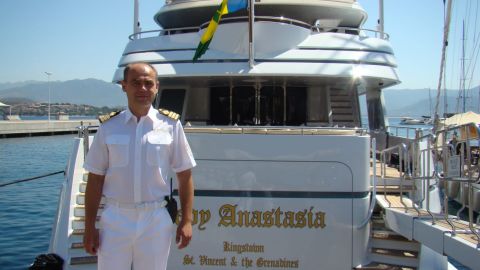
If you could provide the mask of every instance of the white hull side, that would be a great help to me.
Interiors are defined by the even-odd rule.
[[[76,192],[74,191],[74,187],[78,187],[78,182],[82,181],[83,171],[82,167],[84,162],[83,153],[83,146],[82,144],[83,140],[79,139],[75,139],[73,143],[73,147],[67,166],[65,178],[59,200],[59,205],[57,210],[56,219],[53,230],[49,248],[49,252],[55,252],[63,258],[68,258],[69,243],[68,238],[72,231],[69,221],[73,219],[73,209],[75,205],[76,196]]]
[[[194,134],[186,132],[198,165],[194,170],[196,190],[194,228],[195,239],[187,249],[178,251],[173,243],[169,266],[173,269],[183,269],[185,261],[196,263],[188,266],[193,269],[205,269],[209,262],[217,262],[216,269],[230,269],[236,261],[240,267],[242,259],[251,261],[254,268],[261,268],[263,261],[288,261],[302,269],[349,269],[366,261],[369,226],[356,229],[366,217],[369,204],[369,185],[368,166],[369,138],[361,136],[243,135]],[[322,216],[321,226],[313,227],[298,221],[301,214]],[[261,252],[238,252],[228,250],[229,245],[256,245],[262,248]],[[234,222],[231,215],[233,210],[237,212],[249,211],[248,221],[236,217]],[[339,254],[344,254],[342,261],[330,260]],[[275,218],[270,224],[267,217],[272,214]]]

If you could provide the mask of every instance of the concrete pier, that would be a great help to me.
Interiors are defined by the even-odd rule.
[[[77,127],[79,127],[82,121],[84,126],[98,126],[99,124],[98,120],[90,119],[85,120],[50,120],[52,121],[44,120],[29,120],[7,121],[0,121],[0,138],[13,137],[40,136],[49,135],[64,134],[68,134],[77,133],[78,131]],[[91,129],[96,130],[96,127]]]

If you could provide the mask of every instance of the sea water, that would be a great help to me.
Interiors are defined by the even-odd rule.
[[[36,255],[47,252],[51,234],[52,225],[54,221],[61,187],[64,180],[64,174],[55,175],[31,181],[0,187],[0,269],[26,269],[33,261]],[[59,136],[52,136],[13,138],[0,139],[0,185],[14,180],[28,178],[64,170],[73,146],[73,135],[61,135]]]

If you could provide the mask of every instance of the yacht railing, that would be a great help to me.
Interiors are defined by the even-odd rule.
[[[430,190],[433,185],[438,184],[439,181],[435,181],[435,183],[431,185],[431,181],[436,179],[437,174],[436,169],[431,162],[432,161],[434,136],[430,134],[423,136],[420,135],[421,131],[417,129],[416,134],[416,139],[411,145],[411,152],[415,154],[412,155],[412,180],[416,183],[415,181],[420,181],[421,188],[418,200],[415,200],[413,206],[418,213],[421,213],[417,206],[420,205],[425,205],[424,209],[425,209],[432,219],[432,224],[435,224],[436,218],[430,209]],[[417,189],[413,189],[413,198],[417,198]],[[421,142],[425,143],[427,147],[420,147]]]
[[[389,132],[398,137],[399,136],[404,137],[408,139],[412,139],[419,134],[420,134],[421,137],[422,135],[426,129],[417,128],[415,127],[395,126],[387,126],[386,128],[388,132]]]
[[[326,27],[319,24],[312,24],[302,21],[285,17],[263,16],[255,16],[255,21],[258,22],[275,22],[303,27],[309,29],[313,32],[321,33],[326,32],[333,32],[345,34],[358,35],[365,37],[370,37],[381,38],[387,40],[389,40],[389,36],[387,33],[383,33],[383,38],[382,37],[382,33],[376,30],[350,27]],[[198,32],[207,27],[210,21],[208,21],[197,27],[191,27],[173,28],[154,30],[145,31],[134,33],[129,36],[130,40],[146,38],[167,35],[172,35],[181,33]],[[249,18],[246,16],[238,16],[236,17],[230,17],[222,18],[219,24],[224,24],[240,22],[247,22]]]
[[[410,170],[410,164],[408,150],[406,144],[402,143],[385,149],[381,151],[381,161],[380,159],[381,164],[380,169],[381,167],[381,179],[383,183],[384,187],[384,196],[385,200],[391,208],[391,203],[388,198],[387,193],[386,165],[390,163],[389,160],[392,154],[398,154],[399,166],[399,180],[400,202],[404,207],[406,212],[408,209],[408,207],[403,200],[403,192],[404,194],[403,188],[406,178],[410,178],[411,175]]]
[[[160,36],[167,35],[171,35],[180,33],[197,32],[198,32],[202,29],[199,27],[183,27],[179,28],[172,28],[166,29],[152,30],[144,31],[136,33],[131,34],[129,37],[130,40],[146,38]]]
[[[480,168],[478,160],[480,145],[472,147],[471,142],[475,140],[480,140],[479,131],[474,123],[442,128],[434,134],[421,135],[421,130],[416,130],[416,138],[407,144],[400,144],[381,151],[381,178],[385,186],[385,168],[388,163],[387,156],[393,153],[398,153],[399,160],[400,199],[406,212],[409,208],[415,209],[420,216],[418,205],[424,205],[423,207],[431,218],[433,225],[438,218],[430,209],[430,189],[436,184],[444,183],[444,199],[442,209],[443,218],[451,228],[451,234],[455,235],[460,232],[474,235],[477,240],[477,247],[480,247],[480,238],[478,228],[480,218],[474,219],[474,191],[480,192],[473,184],[480,184]],[[449,215],[449,182],[455,182],[460,184],[463,195],[462,207],[457,213],[456,217]],[[403,183],[407,180],[421,181],[420,188],[421,195],[416,193],[420,191],[414,189],[410,194],[412,198],[420,197],[416,200],[412,199],[412,206],[407,206],[403,201]],[[468,229],[462,229],[455,225],[454,219],[459,220],[459,213],[468,207]],[[447,141],[448,136],[456,133],[460,138]],[[391,205],[384,190],[385,200]]]
[[[439,178],[446,182],[456,182],[460,183],[461,192],[468,195],[462,194],[462,207],[457,213],[457,219],[459,219],[460,212],[468,207],[468,215],[469,229],[476,237],[478,241],[478,245],[480,248],[480,238],[479,233],[475,227],[473,208],[474,184],[480,184],[480,168],[478,160],[472,157],[474,151],[478,153],[479,149],[472,148],[471,144],[472,140],[480,140],[478,129],[475,122],[456,126],[451,126],[437,132],[436,134],[440,141],[437,141],[437,145],[440,144],[444,150],[441,154],[441,160],[443,164],[444,172]],[[451,134],[457,134],[461,138],[453,138],[447,144],[447,137]],[[445,210],[448,214],[448,198],[446,197],[444,202]],[[448,192],[448,185],[445,185],[446,188]]]
[[[298,20],[284,17],[266,16],[255,16],[255,21],[257,22],[266,21],[273,22],[277,22],[285,24],[295,25],[310,29],[312,29],[312,25],[308,23]],[[249,18],[248,16],[238,16],[234,17],[230,17],[222,18],[220,22],[220,24],[234,23],[239,22],[248,22]],[[200,28],[205,28],[209,26],[210,21],[200,24]]]
[[[82,139],[83,139],[84,158],[85,158],[88,152],[90,144],[89,142],[90,130],[96,129],[100,126],[94,125],[88,126],[84,126],[82,122],[81,126],[77,127],[78,131],[78,137]]]

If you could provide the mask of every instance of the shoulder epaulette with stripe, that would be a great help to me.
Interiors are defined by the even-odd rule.
[[[178,120],[180,117],[180,115],[176,113],[175,112],[160,108],[161,109],[158,109],[159,112],[164,115],[174,120]]]
[[[120,113],[122,111],[115,111],[108,114],[102,115],[101,114],[98,118],[99,122],[102,123],[103,123],[107,121]]]

